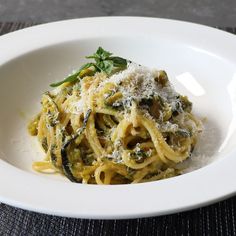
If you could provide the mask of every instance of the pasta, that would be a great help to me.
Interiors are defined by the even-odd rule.
[[[92,184],[123,184],[153,181],[178,175],[182,172],[175,167],[189,157],[197,141],[198,136],[201,131],[201,122],[191,113],[192,105],[188,98],[176,93],[169,81],[167,75],[164,71],[152,70],[128,61],[126,67],[108,74],[101,70],[96,71],[96,66],[91,64],[81,69],[76,76],[77,80],[73,81],[65,81],[52,91],[43,94],[41,103],[42,107],[41,111],[30,123],[28,127],[31,134],[37,136],[46,154],[45,160],[33,163],[33,170],[45,173],[61,173],[74,182]]]

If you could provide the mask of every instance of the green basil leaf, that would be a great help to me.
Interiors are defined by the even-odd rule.
[[[108,74],[110,74],[112,72],[113,68],[113,62],[110,60],[103,60],[105,61],[101,61],[95,65],[99,68],[99,70],[104,72]]]
[[[96,54],[100,56],[98,57],[102,60],[105,60],[113,54],[105,50],[101,47],[99,47],[96,53]]]
[[[95,59],[96,62],[102,61],[107,59],[113,54],[105,50],[101,47],[99,47],[96,52],[97,53],[95,53],[92,55],[86,57],[86,58],[91,59]]]
[[[50,84],[51,87],[55,87],[59,86],[64,83],[67,82],[73,82],[77,80],[79,78],[77,78],[79,75],[80,71],[77,72],[69,76],[62,81]]]
[[[80,67],[79,71],[81,72],[82,70],[87,69],[93,66],[95,66],[94,63],[88,63],[84,64],[84,65]]]
[[[105,71],[108,75],[112,72],[113,68],[113,62],[110,60],[105,60],[104,63],[104,73]]]
[[[88,68],[95,65],[93,64],[95,63],[88,63],[84,65],[78,70],[78,71],[71,75],[70,75],[63,80],[62,81],[50,84],[51,87],[55,87],[59,86],[64,83],[67,82],[73,82],[77,80],[81,71]]]
[[[126,67],[127,65],[127,60],[123,58],[119,57],[109,57],[109,59],[113,61],[114,68],[115,67]]]

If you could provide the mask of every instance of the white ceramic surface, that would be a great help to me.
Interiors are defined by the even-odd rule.
[[[87,218],[131,218],[166,214],[185,210],[208,204],[234,194],[236,190],[236,76],[236,37],[228,33],[204,26],[178,21],[150,18],[128,17],[115,17],[105,18],[101,17],[65,21],[36,26],[0,37],[0,108],[0,201],[22,208],[39,212],[63,216]],[[194,113],[201,117],[206,117],[205,130],[192,159],[189,170],[204,166],[184,175],[164,180],[142,184],[110,186],[85,185],[72,183],[60,176],[38,174],[31,170],[31,165],[34,160],[42,159],[44,154],[39,147],[36,138],[28,136],[26,128],[27,122],[39,109],[42,92],[50,89],[49,84],[62,78],[78,67],[85,61],[84,57],[95,51],[99,45],[117,55],[130,59],[144,65],[166,70],[172,83],[180,93],[188,95],[194,106]]]

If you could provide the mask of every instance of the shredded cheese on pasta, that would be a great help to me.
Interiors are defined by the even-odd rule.
[[[87,76],[76,82],[62,84],[56,90],[43,94],[41,103],[42,107],[41,111],[34,120],[30,122],[29,127],[30,133],[37,136],[46,154],[45,161],[33,162],[33,168],[37,171],[46,173],[57,172],[61,173],[74,182],[96,184],[116,184],[137,183],[157,180],[178,175],[180,171],[175,166],[189,157],[196,143],[198,136],[201,131],[201,122],[191,113],[192,105],[188,98],[177,93],[169,81],[167,75],[164,71],[152,70],[134,63],[129,63],[127,69],[109,76],[101,72],[91,76]]]

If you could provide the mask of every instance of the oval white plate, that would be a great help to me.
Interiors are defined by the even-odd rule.
[[[106,17],[71,20],[41,25],[2,36],[0,40],[0,105],[1,109],[0,124],[0,201],[22,208],[39,212],[63,216],[87,218],[131,218],[166,214],[185,210],[208,204],[234,194],[236,190],[236,131],[236,55],[236,37],[228,33],[204,26],[182,22],[162,19],[131,17]],[[201,117],[207,117],[206,128],[191,163],[192,167],[205,166],[197,170],[174,178],[142,184],[129,185],[107,186],[82,185],[69,182],[64,178],[59,176],[39,174],[32,171],[31,165],[34,160],[43,159],[43,153],[38,147],[37,140],[27,134],[26,126],[28,121],[39,109],[39,104],[42,92],[48,90],[50,83],[61,79],[79,66],[85,61],[84,57],[91,54],[99,45],[117,55],[128,58],[141,64],[166,70],[170,79],[178,91],[189,96],[194,105],[194,112]]]

